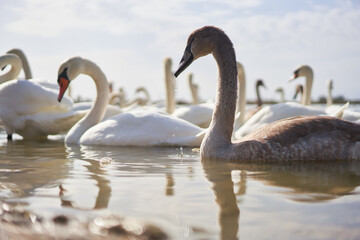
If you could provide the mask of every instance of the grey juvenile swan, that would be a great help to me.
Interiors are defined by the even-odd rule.
[[[212,159],[237,161],[250,160],[267,161],[278,160],[282,161],[291,160],[360,160],[360,125],[333,117],[321,116],[294,117],[281,120],[267,125],[241,139],[237,142],[231,142],[236,105],[237,91],[237,72],[235,52],[231,41],[221,29],[210,26],[206,26],[195,31],[189,36],[186,48],[178,69],[175,73],[176,77],[195,60],[211,53],[217,62],[219,73],[216,101],[211,123],[200,147],[200,153],[203,160]]]

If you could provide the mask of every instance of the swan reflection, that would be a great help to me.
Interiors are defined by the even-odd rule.
[[[259,181],[266,185],[287,189],[278,191],[291,201],[302,202],[317,202],[330,201],[351,194],[359,194],[358,186],[360,185],[360,162],[339,162],[297,163],[247,164],[211,161],[203,161],[203,168],[205,176],[212,184],[212,189],[214,193],[216,202],[219,208],[218,217],[220,228],[220,239],[236,239],[239,234],[240,220],[240,211],[243,204],[242,199],[247,193],[247,181]]]

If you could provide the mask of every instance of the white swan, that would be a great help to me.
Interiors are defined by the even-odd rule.
[[[196,105],[199,104],[198,90],[199,90],[198,84],[195,84],[193,81],[193,75],[194,74],[190,73],[188,75],[188,82],[191,93],[192,99],[192,104]]]
[[[342,107],[341,105],[334,105],[333,103],[332,94],[331,94],[333,87],[333,81],[334,80],[330,79],[326,82],[327,90],[327,102],[326,113],[330,115],[334,114],[334,113],[339,111]],[[349,109],[345,109],[342,116],[342,119],[354,122],[360,121],[360,112],[358,111],[353,110]]]
[[[0,57],[0,68],[6,65],[13,66],[9,72],[0,77],[7,81],[0,85],[0,115],[1,123],[3,124],[8,135],[8,140],[12,139],[12,134],[17,133],[25,139],[32,139],[45,138],[49,135],[56,134],[68,131],[74,123],[80,119],[84,114],[80,112],[71,111],[72,101],[67,96],[61,104],[56,101],[57,89],[48,88],[43,85],[35,81],[18,80],[16,79],[8,81],[7,77],[16,78],[21,70],[21,61],[15,54],[7,54]],[[15,73],[11,71],[16,70]]]
[[[291,81],[300,77],[305,77],[305,84],[303,88],[303,96],[304,96],[301,101],[301,104],[306,105],[310,105],[311,103],[311,93],[313,82],[313,71],[311,67],[307,65],[302,65],[295,69],[293,76],[288,80]]]
[[[308,106],[311,102],[311,91],[313,79],[313,73],[310,67],[306,65],[302,65],[295,70],[293,76],[289,79],[292,80],[302,76],[306,77],[306,80],[302,97],[302,104],[297,103],[293,102],[288,102],[276,104],[264,107],[255,114],[238,129],[235,132],[234,136],[238,139],[247,135],[253,132],[261,127],[265,125],[281,119],[290,117],[299,116],[307,116],[328,115],[325,110],[317,107],[312,106]]]
[[[60,102],[71,80],[75,79],[80,73],[89,75],[95,82],[97,90],[97,96],[93,106],[86,116],[73,126],[65,137],[65,142],[69,144],[106,145],[129,146],[190,146],[194,147],[199,146],[203,137],[205,132],[200,128],[183,120],[170,116],[170,115],[147,111],[137,111],[122,113],[100,123],[105,111],[106,106],[109,98],[108,83],[105,76],[99,67],[94,63],[88,60],[78,57],[67,59],[60,67],[58,81],[60,89],[58,98]]]
[[[266,126],[235,143],[231,142],[236,105],[237,85],[237,72],[235,52],[231,41],[223,31],[215,27],[207,26],[194,31],[189,37],[186,48],[178,69],[175,73],[176,77],[195,60],[205,55],[212,54],[217,62],[219,72],[216,102],[211,124],[201,144],[200,153],[203,160],[211,159],[239,161],[252,161],[256,160],[263,161],[312,160],[330,160],[353,159],[360,160],[360,125],[332,117],[323,117],[317,116],[288,118]]]
[[[261,108],[263,103],[262,100],[260,92],[260,87],[262,87],[266,88],[266,87],[262,79],[258,79],[256,82],[255,87],[257,99],[256,105],[257,103],[258,108]]]
[[[211,119],[213,109],[213,105],[209,103],[204,103],[196,105],[185,106],[177,107],[175,99],[175,79],[172,70],[171,71],[172,66],[172,62],[170,58],[164,58],[164,70],[166,89],[166,112],[171,115],[184,120],[201,127],[205,128],[209,126]]]

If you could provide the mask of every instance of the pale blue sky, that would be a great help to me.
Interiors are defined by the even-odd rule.
[[[34,77],[56,81],[58,67],[62,61],[72,56],[79,55],[94,61],[103,69],[109,81],[113,81],[116,89],[122,85],[130,96],[137,86],[144,86],[148,88],[153,99],[163,99],[165,95],[162,61],[166,57],[173,58],[173,69],[175,70],[184,50],[188,35],[195,29],[205,25],[215,25],[225,30],[234,43],[238,61],[244,65],[247,79],[247,97],[252,100],[255,95],[254,84],[256,79],[263,78],[268,88],[263,93],[264,98],[280,98],[274,92],[277,87],[284,86],[287,98],[291,99],[296,83],[304,83],[303,79],[292,83],[287,82],[293,71],[299,64],[309,64],[314,70],[313,100],[326,93],[325,82],[331,77],[334,81],[334,95],[344,95],[351,99],[360,98],[358,91],[360,87],[359,71],[360,65],[360,1],[312,0],[211,0],[150,0],[146,1],[134,0],[74,0],[70,1],[34,0],[5,0],[0,3],[1,36],[0,41],[0,51],[4,53],[8,50],[15,47],[23,49],[29,59]],[[194,81],[199,84],[200,98],[205,99],[213,98],[215,94],[217,71],[215,63],[211,57],[206,57],[196,61],[177,80],[177,97],[186,100],[190,100],[190,92],[187,86],[186,75],[190,72],[194,72]],[[95,87],[85,76],[72,83],[74,94],[94,99]]]

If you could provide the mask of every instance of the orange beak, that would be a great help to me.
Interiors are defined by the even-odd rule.
[[[58,83],[60,88],[59,91],[58,100],[60,103],[62,99],[64,94],[67,89],[70,82],[67,75],[67,68],[65,68],[63,72],[58,76]]]

